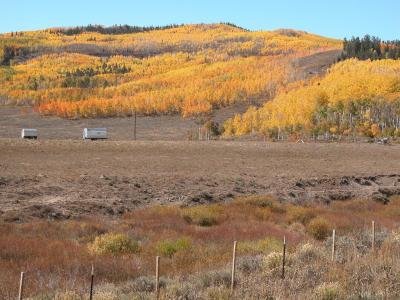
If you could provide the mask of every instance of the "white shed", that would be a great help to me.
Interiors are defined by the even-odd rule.
[[[83,138],[84,140],[88,139],[93,140],[103,139],[107,139],[107,128],[84,128],[83,133]]]
[[[38,131],[39,130],[30,128],[32,129],[23,128],[21,132],[21,138],[26,139],[37,139],[38,137]]]

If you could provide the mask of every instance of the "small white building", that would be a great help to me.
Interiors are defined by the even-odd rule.
[[[83,138],[84,140],[88,139],[93,140],[106,139],[108,138],[107,133],[107,128],[84,128],[83,133]]]
[[[21,132],[21,138],[26,139],[37,139],[38,137],[38,131],[39,130],[30,128],[32,129],[23,128]]]

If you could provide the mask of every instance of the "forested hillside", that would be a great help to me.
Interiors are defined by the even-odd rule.
[[[372,61],[368,60],[362,61],[355,59],[350,59],[332,66],[324,78],[315,78],[300,88],[278,95],[274,100],[267,103],[260,109],[250,108],[245,114],[236,116],[225,123],[225,135],[227,136],[257,133],[275,138],[291,135],[323,135],[327,134],[340,135],[362,135],[371,137],[388,136],[400,136],[400,60],[385,59]]]
[[[294,67],[293,60],[315,53],[342,48],[341,41],[292,30],[262,31],[251,32],[230,24],[212,24],[208,25],[175,25],[162,28],[148,28],[121,26],[106,28],[93,26],[64,29],[56,28],[41,31],[8,33],[0,36],[0,98],[4,104],[29,104],[37,108],[41,114],[71,118],[129,116],[134,111],[144,114],[180,114],[184,116],[192,116],[206,114],[217,108],[240,102],[253,103],[263,103],[281,92],[286,92],[297,86],[297,80],[305,78],[304,74],[299,74]]]

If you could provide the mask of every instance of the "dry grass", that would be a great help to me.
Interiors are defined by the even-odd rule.
[[[26,294],[31,296],[66,291],[73,291],[79,294],[88,289],[91,263],[95,265],[96,285],[113,284],[116,292],[122,286],[136,278],[153,275],[154,256],[162,255],[162,274],[171,278],[163,292],[165,297],[191,291],[191,283],[187,280],[194,274],[203,274],[213,270],[223,270],[231,260],[232,241],[238,240],[238,254],[243,270],[253,270],[250,277],[239,275],[240,297],[246,298],[271,296],[283,298],[292,298],[296,295],[308,298],[317,295],[336,295],[335,287],[339,282],[341,289],[354,295],[392,295],[400,291],[394,279],[400,270],[397,251],[400,247],[400,234],[397,230],[400,218],[395,212],[400,210],[399,198],[392,198],[388,206],[369,200],[354,200],[334,203],[330,206],[321,206],[297,209],[300,213],[294,213],[295,207],[261,197],[257,199],[252,197],[239,199],[230,203],[197,208],[157,207],[135,211],[119,219],[89,219],[77,221],[49,222],[35,222],[27,224],[0,224],[0,299],[15,298],[20,270],[27,271]],[[257,271],[263,259],[253,259],[259,256],[266,257],[271,253],[280,253],[283,234],[289,241],[287,289],[277,278],[274,270]],[[225,297],[226,287],[212,284],[208,287],[195,286],[195,291],[204,297]],[[123,238],[111,239],[114,251],[98,252],[95,256],[88,248],[102,238],[115,235]],[[194,212],[195,216],[217,212],[218,223],[204,227],[201,222],[187,222],[186,214]],[[337,264],[333,265],[329,263],[330,238],[325,239],[334,227],[337,231]],[[370,220],[377,221],[376,236],[379,259],[374,259],[370,252]],[[123,299],[122,295],[136,292],[129,287],[115,295],[115,299]],[[260,211],[267,212],[268,218],[260,217]],[[258,281],[267,288],[255,288]],[[136,241],[134,251],[129,246],[132,241]],[[315,215],[308,219],[311,209]]]
[[[196,273],[189,276],[175,276],[162,280],[161,299],[321,299],[325,300],[342,299],[397,299],[400,294],[400,286],[398,282],[398,275],[400,268],[398,257],[400,246],[398,238],[399,232],[395,231],[385,239],[384,243],[378,248],[376,254],[369,251],[362,255],[354,245],[363,243],[359,235],[349,236],[349,242],[348,246],[359,254],[355,256],[349,255],[345,263],[337,260],[333,264],[330,260],[328,243],[309,242],[300,244],[289,252],[285,280],[280,278],[282,256],[280,252],[274,252],[253,257],[247,256],[241,258],[238,262],[235,293],[231,296],[229,289],[230,281],[229,264],[225,265],[219,269]],[[154,299],[154,277],[141,277],[118,285],[104,284],[97,287],[96,294],[96,299]],[[58,298],[62,299],[74,299],[76,298]],[[73,293],[68,292],[66,297]]]

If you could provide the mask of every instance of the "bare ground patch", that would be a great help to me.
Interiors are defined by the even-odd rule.
[[[25,141],[14,139],[1,139],[0,144],[0,219],[10,222],[27,221],[34,218],[64,219],[96,214],[111,216],[117,216],[140,207],[162,204],[190,205],[230,201],[237,195],[258,194],[271,194],[284,201],[303,203],[313,201],[325,203],[359,197],[370,197],[385,202],[390,195],[399,194],[400,184],[399,162],[400,156],[399,146],[386,146],[366,144],[306,144],[243,142],[121,142],[116,141],[102,142],[61,141],[57,140]]]

